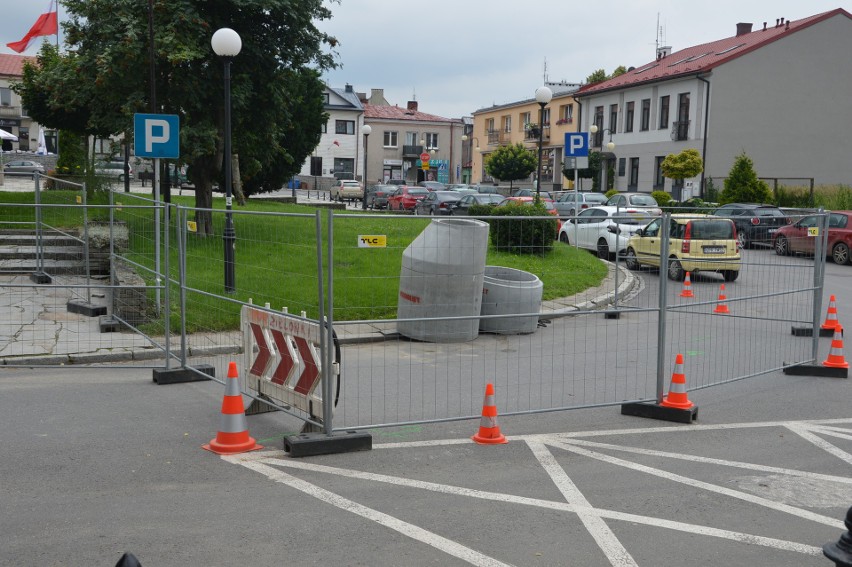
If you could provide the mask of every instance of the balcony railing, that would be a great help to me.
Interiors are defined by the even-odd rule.
[[[529,142],[536,142],[539,140],[540,134],[543,141],[550,141],[550,126],[546,124],[541,132],[538,127],[526,128],[524,132],[524,141]]]
[[[22,117],[21,106],[0,106],[0,117],[14,117],[18,118]]]
[[[686,120],[687,121],[676,121],[672,123],[671,139],[677,141],[681,141],[688,140],[688,137],[690,121]]]
[[[488,141],[488,145],[499,145],[501,140],[501,132],[497,130],[487,131]]]
[[[423,145],[403,145],[403,157],[419,157],[423,152]]]

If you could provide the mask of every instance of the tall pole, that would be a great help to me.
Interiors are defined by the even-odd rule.
[[[225,226],[223,234],[225,273],[225,293],[233,293],[235,289],[235,272],[234,259],[235,231],[232,216],[232,177],[231,120],[231,111],[230,70],[232,57],[223,57],[224,65],[224,90],[225,96],[224,123],[224,167],[226,198],[226,205]]]
[[[372,129],[371,126],[365,124],[361,130],[364,137],[364,161],[363,174],[364,184],[362,196],[362,209],[367,210],[367,195],[368,171],[367,167],[368,159],[368,139]]]
[[[541,175],[542,165],[542,155],[543,133],[544,125],[543,121],[545,104],[547,103],[539,102],[540,108],[539,130],[538,149],[538,162],[537,167],[536,190],[536,201],[540,200]]]

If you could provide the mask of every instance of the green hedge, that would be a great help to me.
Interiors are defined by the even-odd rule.
[[[547,217],[551,216],[542,202],[535,202],[528,204],[517,202],[510,202],[509,204],[492,209],[491,215],[502,217],[518,217],[516,218],[497,218],[489,219],[491,244],[499,251],[521,254],[533,254],[544,255],[552,250],[556,238],[558,222],[556,218],[528,218],[532,217]]]

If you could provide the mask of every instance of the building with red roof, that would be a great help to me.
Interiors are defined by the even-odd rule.
[[[755,28],[751,23],[737,23],[734,36],[672,52],[668,47],[659,48],[656,59],[630,69],[620,76],[581,88],[574,97],[580,102],[580,131],[588,131],[593,123],[599,130],[592,137],[591,148],[602,150],[606,166],[602,188],[611,185],[619,191],[668,191],[678,200],[701,195],[709,178],[719,190],[737,155],[744,152],[753,160],[758,176],[788,185],[852,183],[852,160],[848,157],[852,139],[852,112],[845,100],[852,85],[852,15],[841,8],[798,20],[778,19]],[[662,176],[660,165],[665,156],[691,147],[703,155],[705,170],[701,175],[678,186]],[[611,140],[615,145],[610,152],[606,146]]]
[[[5,54],[0,54],[0,128],[17,136],[18,142],[5,141],[3,148],[5,152],[33,152],[37,151],[39,124],[30,119],[21,103],[20,97],[11,89],[11,84],[21,80],[25,63],[35,63],[35,57]],[[45,132],[48,150],[55,154],[55,132]]]

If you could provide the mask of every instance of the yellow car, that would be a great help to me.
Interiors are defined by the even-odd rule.
[[[698,214],[674,214],[669,217],[669,241],[667,274],[670,279],[680,281],[684,279],[686,272],[714,271],[721,274],[727,282],[731,282],[737,279],[741,265],[741,259],[735,225],[730,219]],[[628,241],[625,253],[625,262],[628,268],[637,269],[643,265],[659,267],[661,263],[662,227],[666,217],[659,217],[635,233]]]

